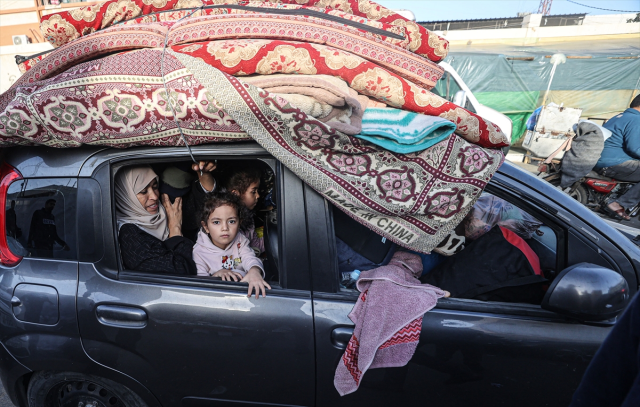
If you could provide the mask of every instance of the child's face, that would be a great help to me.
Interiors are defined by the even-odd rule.
[[[250,185],[248,189],[240,197],[244,205],[250,210],[254,209],[258,202],[259,196],[258,189],[260,185],[260,181],[258,180]]]
[[[215,209],[210,215],[206,223],[202,222],[202,225],[214,245],[221,249],[225,249],[235,238],[237,234],[239,221],[237,212],[234,208],[228,205],[224,205]]]

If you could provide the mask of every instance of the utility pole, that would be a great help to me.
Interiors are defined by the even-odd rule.
[[[549,16],[552,3],[553,0],[541,0],[539,5],[538,14],[547,15]]]

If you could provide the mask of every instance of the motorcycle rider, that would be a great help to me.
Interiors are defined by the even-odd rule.
[[[623,181],[636,182],[624,195],[618,197],[616,201],[609,202],[603,209],[609,215],[620,220],[629,220],[630,218],[624,209],[631,209],[640,202],[640,95],[637,95],[632,101],[629,108],[622,113],[612,118],[603,125],[613,133],[604,143],[604,148],[594,170],[604,176]]]

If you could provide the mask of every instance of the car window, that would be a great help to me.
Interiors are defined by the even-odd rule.
[[[463,89],[459,85],[455,79],[449,72],[445,72],[441,79],[436,82],[436,86],[430,91],[442,97],[453,104],[456,94]],[[468,110],[472,112],[477,113],[476,112],[467,94],[467,99],[463,107]]]
[[[554,229],[511,202],[485,191],[464,220],[441,245],[429,255],[414,253],[421,256],[423,268],[421,281],[435,285],[430,279],[435,275],[452,274],[470,262],[474,275],[466,274],[465,279],[483,279],[482,273],[492,273],[492,259],[501,258],[513,261],[514,275],[508,275],[509,279],[523,278],[529,273],[541,276],[534,287],[522,287],[513,290],[501,289],[507,294],[495,295],[479,295],[475,298],[461,297],[467,299],[507,302],[540,303],[544,288],[541,283],[543,279],[552,280],[558,273],[558,239]],[[396,251],[405,250],[364,227],[333,207],[333,215],[338,269],[335,277],[339,280],[340,291],[346,294],[355,292],[357,279],[363,271],[386,265]],[[477,251],[491,239],[497,239],[503,243],[494,250]],[[439,278],[441,288],[453,291],[455,281]],[[484,269],[478,264],[487,264]]]
[[[8,189],[5,211],[7,240],[10,250],[15,254],[22,257],[62,259],[73,260],[77,258],[76,235],[76,212],[77,180],[70,178],[57,178],[53,179],[25,179],[14,182]]]
[[[250,186],[256,187],[255,182],[247,184],[245,195],[257,196],[257,202],[252,210],[248,211],[249,228],[239,228],[239,232],[249,239],[247,247],[261,263],[265,274],[265,281],[279,282],[278,263],[278,225],[277,216],[278,210],[276,184],[276,173],[266,162],[260,159],[235,160],[219,159],[215,161],[217,166],[212,173],[215,180],[215,191],[221,191],[227,189],[231,182],[244,182],[233,178],[237,174],[248,169],[259,177],[259,186],[252,192]],[[182,198],[182,236],[193,244],[200,239],[211,239],[201,224],[201,213],[207,193],[198,182],[196,174],[190,169],[191,162],[177,161],[171,162],[148,163],[160,179],[158,193],[176,193],[176,185],[169,185],[179,179],[185,182]],[[158,262],[158,269],[150,268],[148,262],[138,268],[129,266],[132,263],[123,258],[130,253],[122,240],[122,221],[116,225],[120,252],[122,270],[166,275],[177,274],[161,268]],[[250,263],[237,254],[233,257],[223,255],[215,268],[234,269]],[[208,259],[196,259],[189,248],[183,254],[180,248],[167,244],[166,246],[183,257],[182,261],[188,257],[198,264]],[[216,277],[197,276],[205,280],[220,280]],[[124,171],[131,167],[124,166],[117,171]],[[173,259],[170,255],[167,259]]]

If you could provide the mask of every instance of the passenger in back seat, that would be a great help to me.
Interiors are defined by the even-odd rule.
[[[226,184],[226,190],[240,197],[241,201],[250,212],[254,210],[260,197],[257,189],[260,187],[261,175],[260,171],[254,168],[247,168],[236,172],[229,178]],[[253,211],[252,215],[248,222],[246,227],[241,228],[240,232],[250,240],[250,247],[257,249],[259,255],[265,251],[264,240],[262,232],[262,227],[256,230],[255,221],[253,217]]]

